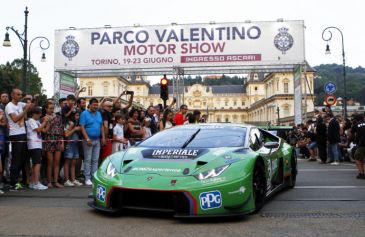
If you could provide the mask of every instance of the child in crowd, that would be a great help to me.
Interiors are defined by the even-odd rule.
[[[124,131],[125,119],[123,115],[117,114],[115,117],[116,124],[113,129],[113,153],[119,151],[126,149],[128,146],[128,139],[125,139],[124,135]]]
[[[34,107],[30,112],[31,117],[26,121],[27,135],[27,141],[28,149],[32,162],[31,180],[30,181],[29,188],[36,190],[44,190],[48,188],[39,182],[40,173],[40,169],[42,157],[42,138],[41,133],[46,132],[49,126],[47,126],[49,119],[48,115],[44,117],[42,124],[39,121],[42,114],[42,109],[39,107]]]
[[[68,121],[65,124],[65,136],[66,140],[71,140],[66,143],[64,156],[65,158],[64,171],[64,175],[65,181],[64,186],[69,187],[78,186],[82,186],[82,183],[75,179],[75,170],[77,159],[79,159],[79,150],[78,146],[79,134],[78,132],[81,131],[81,127],[79,125],[80,112],[74,112],[68,117]]]

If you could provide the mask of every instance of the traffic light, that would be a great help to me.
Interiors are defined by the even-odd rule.
[[[168,90],[168,78],[167,80],[166,76],[165,74],[163,78],[161,78],[160,83],[160,98],[165,101],[168,100],[169,95]]]

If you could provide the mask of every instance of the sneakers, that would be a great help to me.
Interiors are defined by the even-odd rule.
[[[358,179],[365,179],[365,174],[363,174],[359,173],[356,177]]]
[[[331,165],[339,165],[339,162],[335,161],[331,163],[329,164]]]
[[[17,183],[13,186],[11,186],[9,190],[12,191],[17,191],[25,189],[24,188],[21,183]]]
[[[36,190],[44,190],[48,189],[48,187],[44,185],[39,182],[37,184],[33,184],[33,189]]]
[[[71,187],[75,186],[74,183],[69,180],[67,180],[64,184],[65,187]]]
[[[34,185],[32,183],[28,183],[30,184],[28,185],[29,189],[34,189]]]
[[[83,184],[77,180],[76,179],[73,181],[73,185],[76,186],[82,186]]]
[[[0,188],[0,194],[4,194],[4,193]]]
[[[85,185],[87,186],[91,186],[92,185],[92,181],[88,179],[88,180],[85,181]]]
[[[0,183],[0,189],[3,189],[4,187],[4,183]]]

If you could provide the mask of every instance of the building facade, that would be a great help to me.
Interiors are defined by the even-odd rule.
[[[190,110],[199,110],[204,114],[208,114],[208,122],[230,122],[237,123],[246,122],[260,124],[265,124],[269,122],[272,124],[289,124],[292,120],[294,113],[294,77],[292,72],[278,72],[266,74],[251,72],[243,85],[238,85],[210,86],[198,84],[181,88],[179,92],[184,98],[182,103],[186,104]],[[134,91],[134,103],[146,108],[150,105],[162,104],[164,102],[160,98],[160,89],[158,85],[151,86],[143,77],[136,76],[127,78],[119,77],[86,77],[80,78],[80,87],[86,87],[86,91],[79,96],[88,98],[95,97],[101,98],[106,96],[114,98],[118,96],[123,90],[130,90]],[[303,114],[314,110],[313,83],[315,71],[307,65],[307,72],[302,77],[302,102]],[[172,86],[169,90],[170,95],[167,104],[171,103],[173,97],[172,92]]]

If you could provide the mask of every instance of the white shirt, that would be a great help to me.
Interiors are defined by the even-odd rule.
[[[6,115],[9,125],[9,134],[10,136],[17,135],[26,134],[25,125],[25,121],[24,117],[17,122],[15,123],[10,116],[10,114],[14,114],[17,116],[24,111],[23,110],[23,109],[26,104],[22,102],[18,102],[17,105],[16,105],[11,102],[10,102],[6,105],[5,110]]]
[[[32,118],[31,118],[26,121],[27,131],[27,141],[28,139],[27,146],[28,144],[28,149],[42,149],[42,140],[41,133],[36,132],[34,129],[39,128],[41,124],[40,123],[40,122],[35,120]]]
[[[117,123],[113,129],[113,135],[115,135],[117,139],[121,139],[124,138],[124,126]],[[126,149],[128,146],[128,144],[126,145],[117,141],[113,141],[112,151],[113,153],[119,151]]]
[[[170,121],[166,121],[165,128],[166,129],[172,128],[173,126],[171,122]]]
[[[144,139],[148,138],[152,136],[151,129],[152,128],[147,127],[143,127],[144,131],[144,136],[143,137]]]
[[[124,138],[124,126],[117,123],[113,129],[113,135],[116,135],[117,139],[121,139]]]

